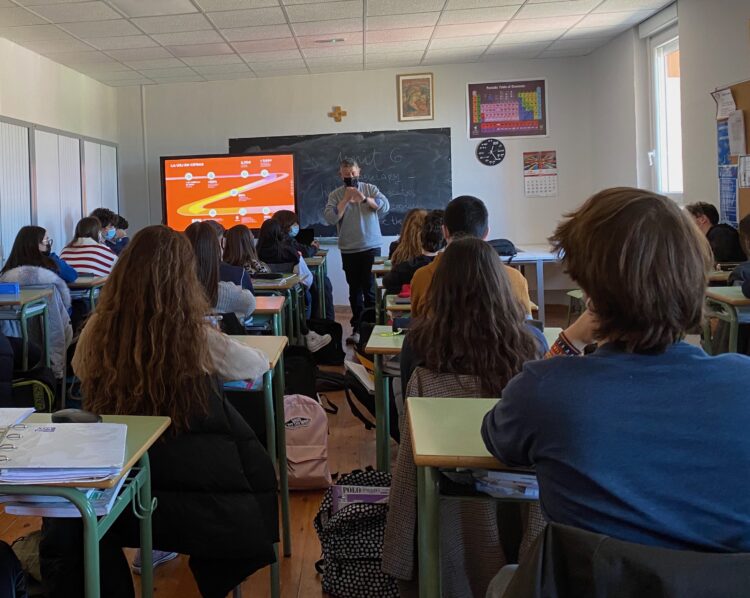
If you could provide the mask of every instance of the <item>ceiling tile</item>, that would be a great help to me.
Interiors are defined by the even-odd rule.
[[[24,42],[24,47],[41,54],[46,54],[58,52],[79,51],[89,51],[93,49],[91,46],[76,39],[69,35],[67,39],[48,40],[28,41]]]
[[[403,52],[384,54],[367,54],[366,61],[367,65],[388,65],[409,64],[409,65],[420,62],[423,55],[423,51],[419,51],[415,52]]]
[[[269,7],[274,7],[278,6],[278,0],[197,0],[201,8],[206,12],[243,9],[247,9]]]
[[[486,47],[495,39],[495,35],[477,35],[475,36],[470,36],[433,39],[430,43],[430,51],[439,49],[456,48],[462,48],[474,46],[479,46]]]
[[[456,48],[452,49],[444,49],[429,51],[421,63],[424,65],[457,63],[476,62],[481,54],[481,49],[478,48],[468,51],[464,48]]]
[[[369,0],[367,7],[367,16],[372,16],[416,13],[423,12],[438,11],[442,10],[444,5],[444,0]]]
[[[173,55],[178,57],[185,56],[200,56],[226,54],[231,54],[235,52],[228,44],[222,43],[217,43],[213,44],[186,45],[174,46],[169,46],[169,49]]]
[[[242,54],[242,58],[248,62],[252,67],[255,62],[272,62],[277,60],[302,59],[299,50],[294,50],[285,50],[273,52],[261,52],[249,54]]]
[[[521,8],[516,17],[521,19],[554,17],[586,14],[602,2],[600,0],[569,0],[567,1],[548,2],[541,4],[527,4]]]
[[[68,65],[75,64],[92,64],[106,62],[112,62],[112,58],[100,52],[93,50],[89,51],[83,51],[56,53],[52,53],[46,54],[49,58],[59,63]]]
[[[208,13],[208,16],[218,28],[248,27],[266,25],[285,24],[286,20],[280,7],[276,7],[229,11]]]
[[[288,25],[284,24],[270,25],[249,27],[222,29],[221,33],[229,42],[240,41],[250,41],[266,39],[276,39],[286,37],[290,37],[292,33]]]
[[[622,31],[624,27],[623,26],[587,27],[582,27],[578,25],[565,32],[561,39],[580,39],[604,37],[612,38]]]
[[[302,51],[306,59],[314,59],[326,57],[362,56],[363,51],[362,46],[327,46],[329,47],[313,48],[305,48]]]
[[[142,17],[133,19],[133,23],[142,29],[145,33],[165,33],[187,31],[195,31],[207,29],[212,29],[212,26],[204,16],[200,14],[191,14],[187,15],[178,15],[155,17]]]
[[[69,35],[54,25],[27,25],[29,26],[5,27],[0,27],[0,36],[10,40],[20,42],[59,39],[65,39]]]
[[[128,71],[102,72],[97,73],[95,78],[102,81],[120,81],[137,79],[141,79],[144,75],[136,71],[130,70],[126,70]],[[90,75],[93,73],[87,72],[85,73]]]
[[[181,58],[183,62],[191,66],[207,66],[218,65],[239,64],[243,62],[239,55],[233,54],[229,54],[225,55],[197,56],[185,57]]]
[[[310,74],[307,68],[300,68],[296,69],[279,69],[266,72],[257,73],[258,76],[266,78],[273,77],[289,76],[304,75],[308,75]]]
[[[557,58],[576,57],[585,56],[591,52],[585,50],[579,49],[568,49],[566,50],[550,50],[546,51],[539,55],[539,58]]]
[[[262,52],[274,50],[286,50],[298,48],[294,38],[283,38],[281,39],[267,40],[236,42],[232,44],[236,52],[241,54],[245,53]]]
[[[195,72],[190,67],[182,66],[183,67],[169,68],[147,69],[141,69],[140,72],[145,76],[152,78],[157,78],[177,76],[194,76]]]
[[[181,67],[186,65],[178,59],[173,57],[172,58],[152,59],[139,60],[139,59],[125,61],[128,66],[136,70],[147,69],[167,68],[174,67]]]
[[[633,25],[640,23],[651,15],[651,11],[639,11],[637,12],[623,12],[601,13],[593,13],[586,16],[582,19],[578,25],[582,27],[624,26]]]
[[[474,35],[496,35],[506,23],[505,21],[501,21],[494,23],[480,23],[453,25],[440,25],[435,28],[435,38],[456,37]]]
[[[568,16],[564,17],[547,18],[533,19],[515,19],[508,23],[503,32],[512,33],[535,31],[564,30],[574,25],[580,20],[580,16]]]
[[[361,70],[362,65],[352,64],[335,64],[333,65],[323,65],[312,67],[308,70],[313,74],[338,73],[352,71],[357,71]]]
[[[147,60],[167,58],[171,58],[172,56],[168,51],[160,47],[154,47],[152,48],[139,48],[116,50],[109,51],[109,54],[114,58],[121,61],[126,62],[143,60]]]
[[[123,12],[129,17],[157,16],[168,15],[194,13],[198,11],[192,3],[188,0],[109,0],[114,6]]]
[[[92,75],[97,75],[103,73],[107,73],[125,71],[133,72],[129,67],[113,60],[111,63],[101,63],[82,65],[76,66],[76,70]]]
[[[9,1],[11,0],[0,0],[0,8],[13,7],[17,6]]]
[[[44,20],[19,7],[0,8],[0,23],[5,27],[42,24],[47,23]]]
[[[481,60],[496,60],[501,57],[526,58],[533,58],[543,51],[549,46],[549,42],[539,42],[541,43],[519,44],[493,45],[486,51]]]
[[[427,48],[428,39],[422,40],[405,41],[395,42],[373,43],[367,43],[365,47],[367,55],[398,52],[419,51],[423,51]]]
[[[250,73],[250,69],[244,64],[229,64],[225,65],[199,66],[193,68],[195,71],[202,75],[209,75],[233,73]]]
[[[87,41],[99,49],[107,51],[112,50],[127,49],[149,47],[154,47],[158,45],[153,39],[145,35],[135,35],[131,36],[121,36],[92,38]]]
[[[107,37],[113,36],[136,35],[141,33],[138,29],[125,19],[119,19],[115,20],[98,21],[75,23],[67,23],[62,26],[65,30],[76,36],[84,38]]]
[[[225,81],[234,80],[251,79],[256,77],[250,70],[248,73],[232,73],[212,75],[204,75],[203,78],[207,81]]]
[[[154,81],[159,84],[187,83],[200,82],[204,82],[205,80],[202,76],[195,74],[191,76],[190,75],[182,76],[158,78],[153,78]]]
[[[674,0],[606,0],[602,4],[597,7],[594,12],[606,12],[627,11],[650,10],[653,12],[671,3]]]
[[[333,16],[340,19],[347,18],[361,18],[363,14],[363,5],[362,0],[346,0],[337,2],[327,2],[315,4],[303,4],[286,7],[286,11],[290,22],[322,21],[331,20]]]
[[[513,17],[516,11],[516,7],[497,7],[493,8],[471,9],[448,11],[444,11],[439,21],[440,25],[475,23],[488,22],[503,22]]]
[[[516,33],[507,33],[507,28],[499,34],[496,42],[500,44],[515,43],[530,43],[546,41],[552,41],[558,38],[564,30],[560,29],[556,30],[520,32]]]
[[[437,22],[440,12],[427,12],[423,13],[395,15],[373,16],[367,18],[367,30],[378,30],[399,28],[420,27],[429,27],[434,26]]]
[[[149,79],[143,78],[138,80],[112,81],[110,82],[100,81],[111,87],[123,87],[139,85],[151,85],[155,83]]]
[[[357,18],[341,19],[322,21],[316,21],[292,24],[292,28],[296,35],[302,36],[307,35],[314,35],[330,33],[342,33],[354,31],[362,31],[363,27],[363,22],[361,17]]]
[[[252,68],[256,73],[261,72],[266,72],[274,70],[287,70],[306,69],[305,62],[301,59],[290,59],[288,60],[283,60],[260,63],[255,63]]]
[[[514,5],[518,7],[522,4],[524,0],[448,0],[446,10],[466,9],[477,8],[484,8],[502,6],[510,6]]]
[[[116,19],[121,16],[106,4],[100,1],[95,1],[91,2],[81,2],[66,4],[38,6],[33,10],[54,23],[63,23],[87,21],[97,21],[109,19]]]
[[[305,48],[326,47],[326,44],[318,43],[318,41],[333,38],[331,39],[343,40],[329,45],[361,45],[363,42],[363,32],[350,32],[346,33],[298,37],[297,40],[301,48]]]
[[[339,65],[358,65],[360,66],[364,63],[361,55],[358,56],[329,56],[308,58],[307,60],[308,68],[312,69],[320,66]]]
[[[559,40],[554,42],[549,46],[548,50],[561,50],[578,49],[592,51],[597,48],[602,46],[609,42],[610,38],[600,38],[598,39],[575,39]]]
[[[208,43],[221,43],[224,41],[216,30],[202,30],[200,31],[167,33],[159,34],[153,34],[152,36],[160,45],[169,46],[190,45]]]
[[[368,31],[366,37],[368,43],[371,43],[402,40],[406,41],[424,39],[429,39],[434,31],[434,27],[424,27],[422,28],[394,29],[375,31]]]

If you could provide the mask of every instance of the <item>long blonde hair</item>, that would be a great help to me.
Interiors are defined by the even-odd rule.
[[[195,256],[187,237],[164,226],[150,226],[137,233],[120,256],[101,294],[95,314],[85,328],[90,341],[79,346],[76,356],[78,367],[75,373],[81,378],[85,408],[97,413],[128,415],[163,415],[171,417],[174,433],[187,429],[191,418],[206,411],[211,385],[208,373],[214,369],[206,347],[206,316],[209,308],[203,289],[197,277]]]
[[[422,255],[423,251],[421,241],[421,234],[422,228],[427,212],[425,209],[412,209],[407,213],[402,226],[398,245],[391,257],[391,262],[393,266],[410,260]]]

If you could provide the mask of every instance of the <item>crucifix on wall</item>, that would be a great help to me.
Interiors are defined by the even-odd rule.
[[[347,112],[341,109],[341,106],[333,106],[332,111],[326,115],[333,118],[335,122],[341,122],[343,117],[347,116]]]

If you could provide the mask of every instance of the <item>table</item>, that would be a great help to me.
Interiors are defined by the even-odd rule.
[[[391,271],[391,261],[387,261],[382,263],[374,263],[372,267],[372,272],[376,277],[380,277],[387,273]]]
[[[311,270],[316,275],[316,279],[318,296],[318,313],[316,314],[318,318],[325,319],[326,315],[325,302],[325,282],[327,274],[327,259],[325,255],[317,255],[313,257],[305,258],[305,262]]]
[[[303,296],[299,291],[300,280],[298,275],[292,274],[287,274],[281,279],[253,279],[253,285],[257,295],[267,294],[274,295],[284,295],[288,301],[285,305],[287,312],[287,335],[291,341],[302,343],[300,325],[300,318],[304,316],[304,308],[299,304],[304,301]]]
[[[512,266],[519,265],[535,265],[536,273],[536,302],[539,306],[538,311],[538,319],[544,323],[545,319],[544,275],[544,264],[559,261],[558,256],[550,251],[545,245],[538,246],[528,246],[524,248],[518,247],[519,253],[511,259],[509,256],[501,256],[502,261]]]
[[[412,438],[413,456],[417,469],[418,483],[417,490],[419,598],[441,598],[440,554],[439,479],[438,468],[470,468],[494,470],[509,469],[487,452],[480,434],[481,424],[485,414],[494,407],[498,399],[431,398],[407,398],[407,414]]]
[[[383,356],[388,355],[398,355],[401,351],[405,336],[401,334],[393,335],[391,326],[376,325],[373,330],[366,346],[365,352],[374,355],[375,391],[376,441],[376,456],[377,470],[390,472],[390,450],[389,446],[390,430],[390,400],[388,382],[383,369]]]
[[[284,556],[291,556],[291,531],[287,457],[286,452],[284,406],[284,391],[285,385],[284,374],[283,351],[288,343],[288,338],[284,336],[262,336],[238,335],[230,337],[246,346],[260,350],[268,356],[269,362],[269,368],[263,375],[263,385],[267,449],[273,462],[277,463],[281,490],[283,546]]]
[[[386,311],[399,312],[399,315],[403,315],[405,313],[411,313],[411,302],[405,303],[396,303],[397,295],[386,295]]]
[[[75,281],[67,284],[71,291],[71,296],[74,298],[88,297],[89,307],[93,312],[95,305],[97,293],[104,285],[109,277],[106,276],[79,276]]]
[[[709,318],[715,318],[727,322],[729,326],[729,337],[728,352],[737,352],[737,343],[740,311],[750,307],[750,300],[743,295],[741,287],[735,286],[727,286],[725,287],[708,287],[705,292],[705,303],[706,311],[703,326],[703,344],[707,353],[713,354]]]
[[[281,296],[258,296],[256,299],[256,307],[253,314],[271,316],[274,336],[283,336],[284,334],[282,319],[282,314],[286,301],[285,297]]]
[[[717,284],[727,284],[729,276],[732,273],[729,271],[716,270],[709,273],[709,282]]]
[[[47,299],[52,295],[53,291],[52,287],[42,288],[35,288],[27,287],[22,289],[18,295],[12,295],[4,294],[0,295],[0,320],[20,321],[21,337],[23,339],[22,370],[28,370],[28,344],[29,340],[28,329],[28,322],[32,317],[42,317],[42,328],[44,343],[45,366],[49,367],[50,361],[48,326],[48,306]]]
[[[42,495],[63,497],[75,505],[81,513],[83,524],[85,583],[86,598],[99,598],[100,592],[99,541],[114,523],[123,511],[131,505],[140,523],[140,541],[142,554],[141,593],[143,597],[151,597],[153,592],[152,531],[151,518],[157,502],[151,495],[150,465],[147,451],[170,425],[170,418],[146,416],[104,416],[104,422],[126,424],[128,428],[124,466],[118,475],[104,481],[69,484],[28,485],[0,484],[0,493],[20,495]],[[96,488],[105,489],[114,487],[121,477],[132,469],[135,473],[125,483],[110,513],[97,520],[93,507],[84,494],[78,488]],[[33,414],[24,423],[48,423],[52,420],[50,414]]]

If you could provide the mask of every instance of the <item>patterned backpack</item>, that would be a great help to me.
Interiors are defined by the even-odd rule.
[[[388,504],[351,503],[332,515],[333,491],[330,487],[325,493],[320,509],[314,520],[314,526],[321,542],[323,559],[316,564],[316,568],[322,575],[322,588],[325,593],[342,598],[398,598],[399,594],[396,580],[381,571],[382,551]],[[391,474],[368,469],[367,471],[357,471],[344,475],[337,481],[337,485],[391,487]]]

